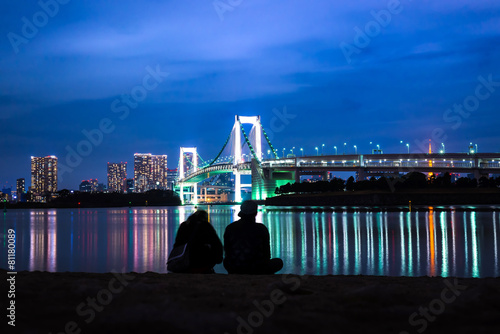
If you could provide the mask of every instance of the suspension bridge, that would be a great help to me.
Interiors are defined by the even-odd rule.
[[[234,178],[234,202],[238,203],[242,201],[242,188],[251,188],[252,200],[262,200],[273,196],[276,188],[289,182],[300,182],[301,175],[320,175],[326,180],[329,172],[355,172],[358,179],[365,179],[375,176],[395,176],[412,171],[438,174],[443,172],[472,174],[477,178],[491,174],[500,174],[500,153],[445,153],[373,154],[296,156],[292,155],[279,158],[277,153],[262,126],[260,116],[236,116],[234,124],[222,148],[214,159],[205,162],[199,154],[196,147],[181,147],[178,171],[178,188],[182,201],[194,204],[198,204],[198,183],[220,174],[232,173]],[[245,174],[251,176],[251,183],[242,183],[242,178]],[[248,135],[243,126],[250,124],[251,128]],[[264,156],[264,150],[267,150],[266,160]]]
[[[274,159],[278,159],[277,153],[263,127],[261,121],[260,116],[240,116],[236,115],[233,127],[222,148],[213,160],[209,162],[204,161],[199,154],[196,147],[181,147],[178,172],[178,185],[181,198],[184,202],[184,196],[187,195],[191,198],[189,202],[193,203],[197,203],[197,183],[219,174],[230,173],[234,174],[234,190],[235,194],[234,201],[240,203],[242,200],[241,192],[243,188],[252,188],[252,194],[258,185],[256,183],[258,179],[256,173],[262,173],[263,149],[266,145],[269,147],[268,151]],[[252,183],[246,184],[242,182],[242,175],[252,175]],[[275,182],[268,185],[268,188],[272,187],[272,191],[284,182]],[[248,135],[243,124],[250,124],[251,128]],[[261,199],[261,196],[252,196],[252,198]]]

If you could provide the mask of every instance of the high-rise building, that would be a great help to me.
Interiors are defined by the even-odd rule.
[[[134,156],[134,192],[139,192],[137,193],[148,191],[147,187],[149,183],[152,178],[152,159],[151,154],[143,154],[135,153]]]
[[[134,179],[130,178],[128,179],[126,179],[126,193],[130,193],[134,192]]]
[[[25,187],[25,179],[23,178],[18,178],[16,182],[16,189],[17,201],[20,202],[25,202],[26,197],[25,194],[26,194]]]
[[[3,194],[3,200],[10,202],[12,199],[12,188],[9,188],[5,187],[1,190],[1,194]]]
[[[122,193],[126,191],[127,167],[127,162],[113,163],[108,163],[107,168],[107,172],[108,192],[118,192]]]
[[[31,183],[30,190],[32,194],[32,201],[39,202],[47,201],[45,195],[48,193],[53,193],[57,191],[57,170],[58,160],[56,156],[38,157],[31,156]]]
[[[153,189],[167,189],[167,155],[153,155],[149,153],[143,154],[136,153],[134,156],[134,192],[144,192]]]
[[[79,186],[79,191],[82,192],[92,192],[92,183],[88,180],[82,180],[82,181]]]
[[[90,179],[89,181],[91,185],[91,191],[94,192],[98,191],[98,180],[96,179]]]
[[[96,187],[96,192],[105,192],[107,191],[107,187],[106,184],[102,183],[98,183]]]
[[[177,168],[175,169],[167,169],[167,189],[173,190],[176,183],[177,183],[178,177],[178,170]]]
[[[167,155],[153,155],[152,158],[153,171],[152,172],[152,181],[150,185],[150,189],[157,189],[164,190],[168,189],[168,181],[167,174],[168,176],[167,159]]]
[[[105,185],[101,183],[98,183],[98,179],[92,179],[88,180],[82,180],[82,181],[79,186],[79,190],[82,192],[104,192],[105,190]]]

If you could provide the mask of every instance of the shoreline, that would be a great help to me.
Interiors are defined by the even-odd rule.
[[[351,210],[380,211],[409,211],[410,204],[413,211],[428,211],[430,207],[448,206],[482,206],[473,209],[491,211],[500,210],[500,190],[491,188],[477,189],[466,189],[459,192],[446,189],[435,189],[431,191],[421,189],[391,192],[387,191],[373,191],[335,192],[304,194],[293,194],[271,197],[264,200],[255,200],[259,204],[272,211],[272,207],[296,207],[297,209],[316,210],[320,207],[327,211],[347,211]],[[172,203],[150,203],[146,205],[137,205],[138,203],[127,204],[89,203],[83,203],[79,205],[42,203],[24,203],[8,204],[4,207],[8,210],[23,209],[79,209],[152,207],[176,207],[180,205]],[[197,206],[217,206],[238,205],[240,204],[232,202],[224,203],[201,203]],[[463,209],[459,207],[458,211]]]
[[[307,332],[322,333],[340,332],[344,333],[373,332],[399,333],[403,331],[415,333],[425,325],[427,333],[499,332],[498,311],[500,304],[500,278],[469,278],[362,276],[259,275],[255,276],[218,274],[208,275],[141,273],[59,273],[22,271],[16,274],[16,330],[33,333],[44,332],[65,333],[65,326],[72,328],[71,332],[113,333],[117,332],[136,333],[140,332],[207,333],[302,333]],[[421,307],[428,309],[433,320],[426,320],[425,315],[418,314]],[[8,273],[1,268],[3,278]],[[414,314],[413,324],[409,319]]]
[[[493,212],[500,211],[500,204],[474,204],[426,205],[414,205],[410,206],[380,205],[315,205],[310,205],[299,203],[298,204],[268,205],[258,204],[264,206],[262,210],[269,211],[292,212],[345,212],[349,213],[356,212],[428,212],[432,211],[437,212],[445,212],[449,211],[464,212]],[[131,209],[138,208],[142,209],[147,208],[157,208],[180,207],[178,206],[171,206],[165,205],[151,206],[141,206],[125,207],[113,206],[91,207],[36,207],[8,208],[4,213],[11,211],[35,209],[43,210],[68,209],[79,209],[83,210],[104,209]],[[212,207],[223,206],[239,206],[239,204],[232,203],[230,204],[198,204],[197,207],[204,210],[208,206]],[[195,205],[183,205],[187,207]]]
[[[393,206],[407,207],[411,204],[412,207],[438,206],[470,205],[496,205],[500,206],[500,190],[496,189],[472,189],[468,191],[454,192],[444,189],[440,189],[432,191],[427,191],[423,190],[387,192],[379,191],[341,192],[318,193],[312,194],[302,194],[282,195],[265,199],[265,206],[348,206],[371,207],[395,207]]]

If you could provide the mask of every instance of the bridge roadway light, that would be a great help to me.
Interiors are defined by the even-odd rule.
[[[283,158],[285,158],[285,148],[283,148]]]
[[[442,149],[442,153],[445,153],[445,144],[443,143],[441,143]]]
[[[270,158],[270,154],[271,150],[267,150],[268,158],[269,160]]]
[[[294,147],[292,147],[291,151],[293,156],[294,152],[293,150],[296,148]]]
[[[346,143],[344,143],[344,151],[343,153],[345,156],[346,152]]]
[[[302,156],[304,156],[303,149],[304,148],[300,148],[300,150],[302,154]]]
[[[322,144],[322,155],[324,155],[324,148],[325,144]]]
[[[316,153],[316,155],[320,155],[318,153],[318,147],[315,147]]]
[[[335,151],[335,155],[338,155],[337,150],[337,146],[334,146]]]
[[[354,145],[355,151],[356,156],[357,154],[357,147],[358,146]]]
[[[410,154],[410,147],[409,149],[410,146],[408,142],[406,145],[406,146],[408,150],[408,154]]]

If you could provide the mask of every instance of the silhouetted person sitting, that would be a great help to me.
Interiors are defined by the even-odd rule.
[[[190,268],[185,271],[187,273],[214,273],[213,267],[217,264],[222,262],[223,256],[223,246],[213,227],[208,221],[208,213],[203,210],[199,210],[194,213],[184,222],[180,225],[175,240],[174,247],[184,244],[188,242]]]
[[[283,268],[283,261],[278,258],[270,259],[270,237],[269,232],[266,226],[255,221],[258,205],[253,201],[243,201],[239,215],[241,219],[232,223],[226,227],[224,235],[224,247],[225,253],[224,266],[229,274],[273,274]]]

